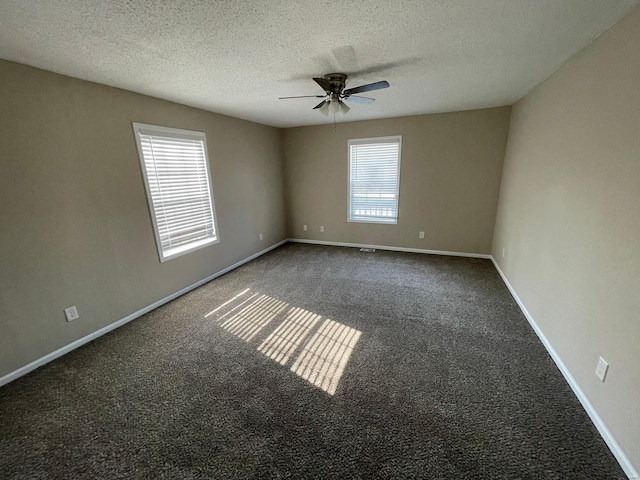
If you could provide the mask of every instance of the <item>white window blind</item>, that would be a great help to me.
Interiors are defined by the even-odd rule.
[[[349,212],[348,220],[356,222],[397,223],[398,211],[399,177],[401,141],[401,136],[367,139],[349,140]]]
[[[180,130],[134,123],[135,131],[148,199],[155,231],[160,260],[164,261],[218,241],[208,167],[208,162],[206,150],[206,138],[204,133]]]

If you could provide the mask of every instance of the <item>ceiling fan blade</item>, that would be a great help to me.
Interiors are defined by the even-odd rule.
[[[375,99],[368,97],[364,97],[356,95],[345,96],[344,100],[352,101],[357,103],[366,104],[371,104],[376,101],[375,100]]]
[[[391,85],[386,81],[380,81],[373,83],[364,85],[348,89],[345,89],[343,93],[348,95],[357,93],[370,91],[387,88]]]
[[[329,92],[331,89],[331,85],[329,81],[323,78],[314,77],[313,79],[325,92]]]
[[[327,100],[323,100],[323,101],[314,107],[312,108],[314,109],[318,109],[322,107],[323,107],[324,104],[327,103]]]
[[[326,96],[324,95],[309,95],[305,96],[293,96],[283,97],[279,97],[279,99],[284,99],[303,98],[323,98]]]

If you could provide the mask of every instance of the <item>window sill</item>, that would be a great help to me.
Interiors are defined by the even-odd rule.
[[[206,247],[219,242],[219,237],[214,237],[212,238],[207,238],[202,240],[178,247],[174,248],[168,250],[163,252],[160,257],[160,262],[165,262],[169,260],[183,255]]]
[[[397,225],[397,219],[390,220],[372,219],[354,219],[348,218],[347,222],[352,223],[367,223],[372,224],[393,225]]]

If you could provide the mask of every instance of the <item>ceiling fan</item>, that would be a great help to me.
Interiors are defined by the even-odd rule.
[[[282,97],[279,99],[306,98],[324,98],[321,102],[312,109],[318,109],[322,114],[326,116],[330,113],[334,114],[340,112],[345,114],[351,109],[343,102],[346,100],[358,103],[369,104],[373,103],[375,99],[358,95],[359,93],[377,90],[387,88],[391,85],[386,81],[381,81],[352,88],[347,89],[345,88],[348,75],[341,73],[332,73],[319,77],[314,77],[313,80],[325,91],[325,95],[313,95]]]

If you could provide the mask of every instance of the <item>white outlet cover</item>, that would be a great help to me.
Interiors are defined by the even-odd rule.
[[[65,309],[64,310],[65,315],[68,322],[70,322],[74,320],[79,318],[79,315],[76,306],[72,306]]]
[[[259,235],[259,239],[262,240],[263,240],[263,235],[261,232]]]
[[[599,358],[595,373],[598,378],[604,383],[605,379],[608,369],[609,366],[607,362],[601,357],[599,357]]]
[[[307,231],[307,226],[305,223],[303,226],[303,230],[306,231]]]
[[[421,231],[419,233],[419,238],[421,239],[425,238],[424,237],[425,232]]]
[[[324,232],[324,226],[320,226],[320,232]]]

